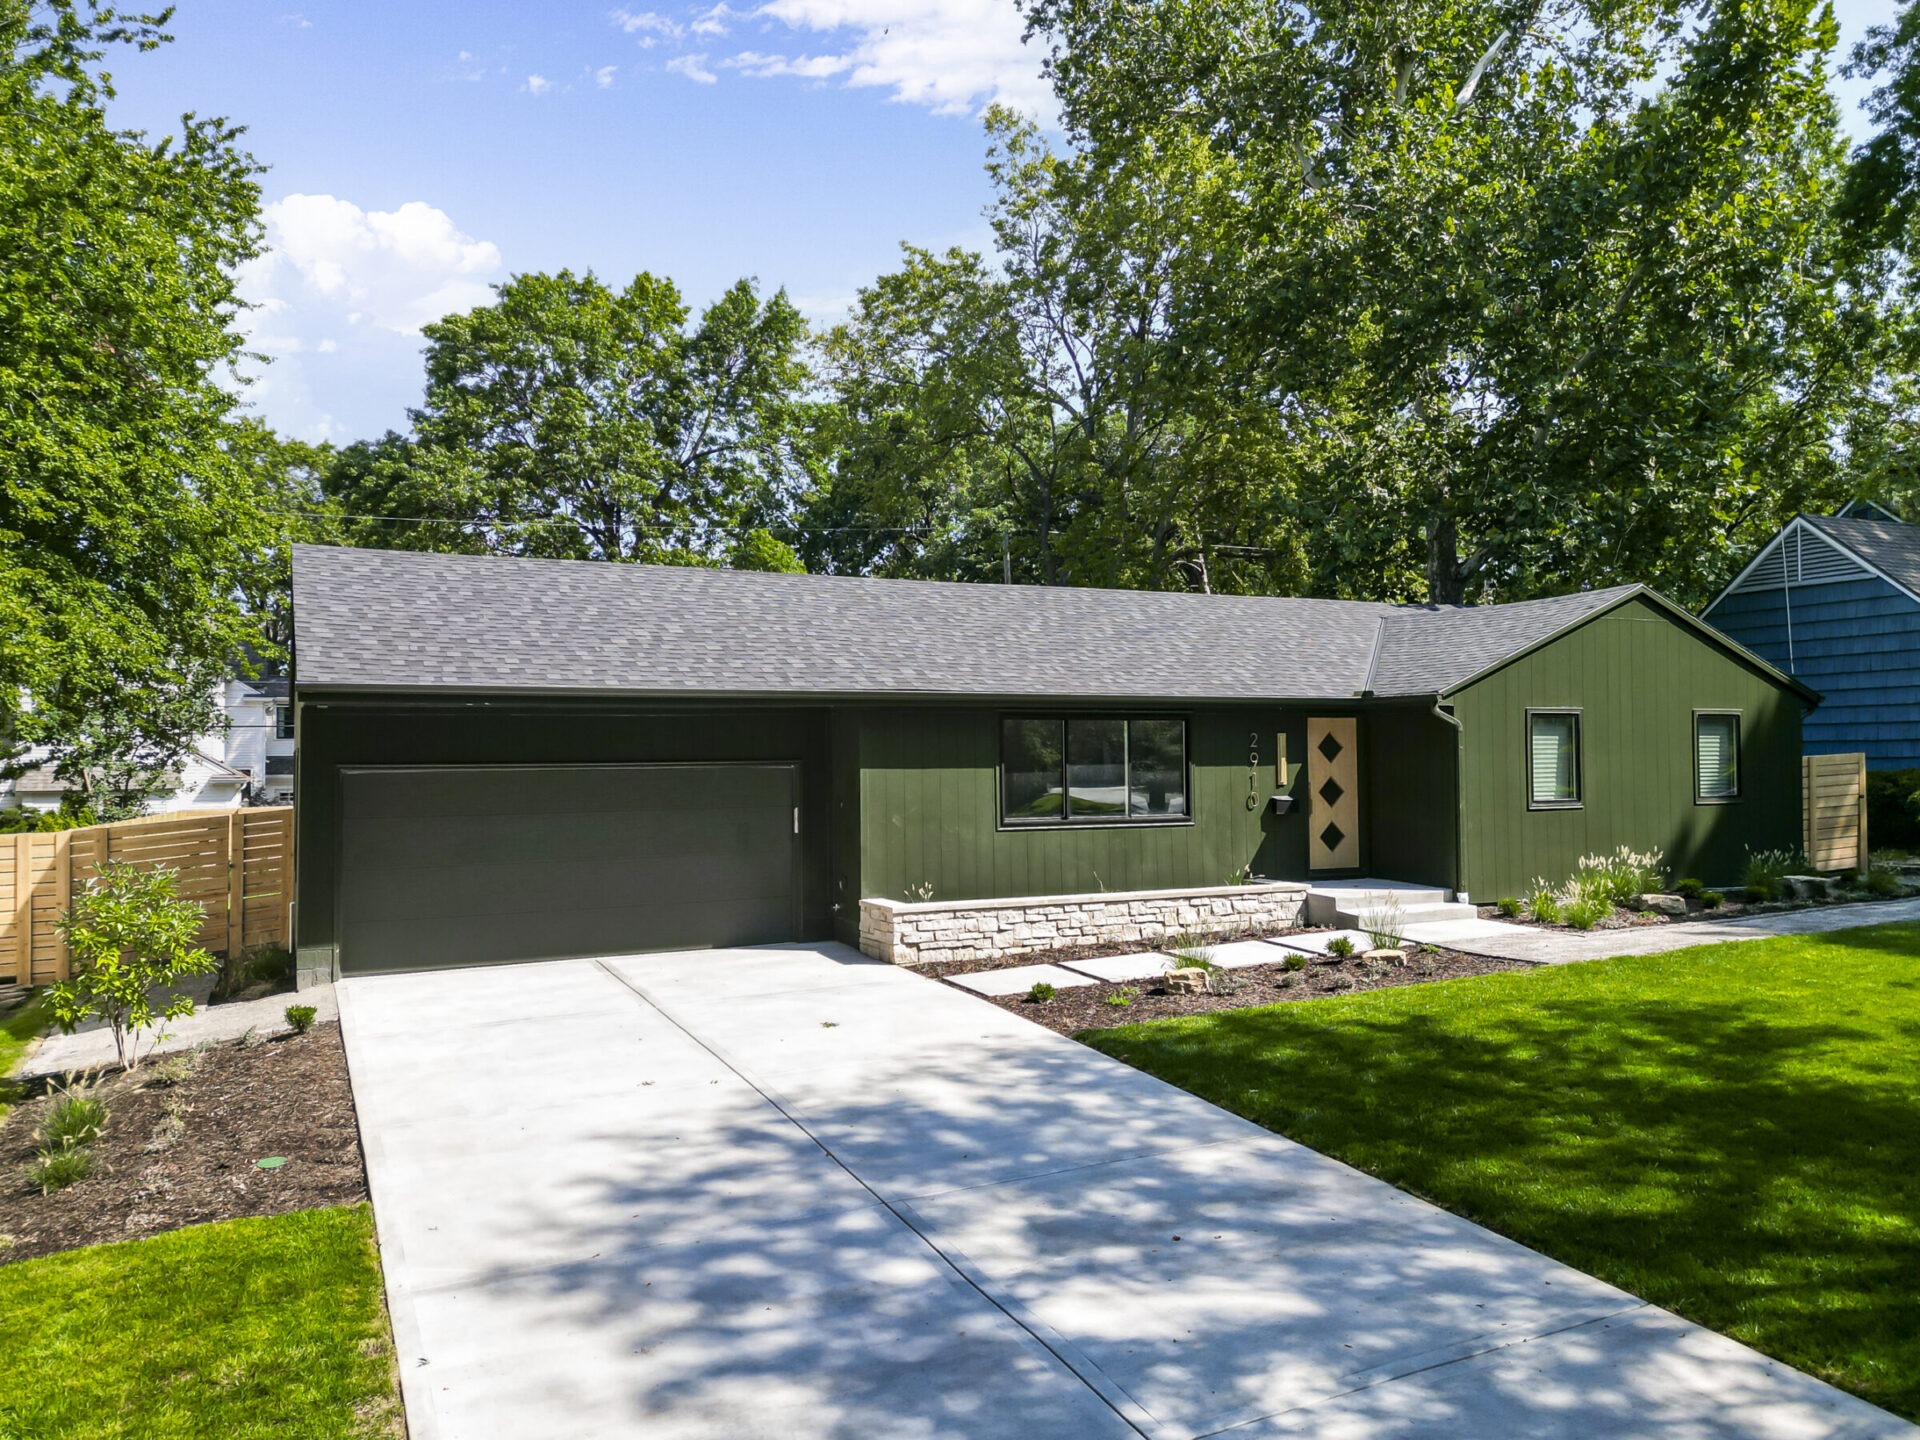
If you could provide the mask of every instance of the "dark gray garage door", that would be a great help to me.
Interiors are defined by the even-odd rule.
[[[599,767],[459,767],[344,771],[339,932],[343,972],[358,973],[655,950],[769,943],[798,936],[799,840],[796,833],[797,771],[789,765],[730,764]]]

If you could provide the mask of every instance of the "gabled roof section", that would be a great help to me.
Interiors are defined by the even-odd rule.
[[[439,691],[618,697],[852,698],[935,697],[1045,701],[1328,701],[1439,696],[1645,590],[1629,586],[1519,603],[1476,607],[1403,607],[1371,602],[931,582],[297,546],[292,571],[300,689],[421,693]],[[1739,648],[1656,596],[1658,602],[1721,648]]]
[[[1383,622],[1371,689],[1383,696],[1442,694],[1641,590],[1631,585],[1543,599],[1482,607],[1438,607],[1398,611]]]
[[[1852,517],[1828,517],[1806,516],[1800,518],[1820,535],[1849,551],[1898,587],[1920,600],[1920,528],[1892,520]]]
[[[1357,695],[1363,687],[1379,618],[1395,608],[1379,603],[913,581],[300,546],[294,549],[293,584],[299,688],[461,689],[609,695],[862,696],[973,696],[1087,699],[1246,700]]]

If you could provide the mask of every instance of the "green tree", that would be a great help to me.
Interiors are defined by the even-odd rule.
[[[823,567],[976,579],[1203,589],[1270,588],[1300,583],[1298,540],[1284,522],[1292,475],[1286,417],[1187,357],[1167,327],[1176,296],[1204,279],[1237,201],[1183,149],[1138,153],[1104,174],[1048,148],[1032,125],[998,109],[988,116],[994,255],[906,249],[904,267],[861,291],[853,316],[825,344],[839,427],[834,476],[809,504],[807,547]]]
[[[48,999],[53,1020],[67,1034],[89,1019],[101,1019],[111,1030],[122,1069],[136,1069],[140,1059],[140,1036],[158,1021],[192,1015],[195,1003],[185,993],[164,993],[184,978],[210,972],[216,966],[213,956],[196,942],[206,914],[200,904],[178,897],[175,871],[107,860],[58,923],[74,957],[74,976],[49,988]]]
[[[426,400],[414,416],[417,444],[390,441],[351,458],[353,487],[384,514],[432,522],[386,535],[403,543],[565,558],[718,561],[741,532],[779,520],[814,479],[814,408],[806,396],[808,327],[782,291],[763,303],[747,280],[734,285],[690,327],[688,308],[671,282],[644,273],[618,292],[593,277],[562,273],[520,275],[499,287],[495,303],[429,325]]]
[[[183,117],[177,136],[157,140],[113,127],[106,110],[115,92],[102,63],[110,46],[149,51],[164,41],[164,16],[127,16],[71,0],[0,0],[0,767],[16,761],[27,743],[48,745],[65,773],[76,776],[106,747],[167,761],[210,721],[212,682],[255,629],[241,593],[258,555],[249,488],[226,449],[234,400],[215,380],[239,351],[233,271],[258,249],[256,166],[225,121]]]
[[[1173,298],[1168,334],[1231,385],[1298,417],[1299,506],[1322,590],[1332,575],[1363,578],[1354,591],[1402,599],[1411,566],[1424,599],[1503,597],[1636,577],[1698,602],[1783,516],[1845,493],[1838,437],[1867,387],[1879,316],[1873,277],[1854,266],[1833,215],[1843,156],[1824,67],[1836,32],[1817,0],[1714,0],[1700,4],[1558,0],[1518,8],[1488,0],[1279,8],[1260,0],[1179,0],[1146,8],[1113,0],[1035,0],[1029,19],[1044,41],[1072,140],[1096,177],[1183,147],[1245,202],[1228,241]]]

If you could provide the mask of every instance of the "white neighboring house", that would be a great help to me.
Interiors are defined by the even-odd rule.
[[[148,813],[235,808],[247,803],[284,804],[292,800],[294,747],[288,680],[284,676],[248,680],[232,676],[223,683],[218,700],[220,725],[199,737],[180,764],[169,775],[169,793],[154,797],[146,807]],[[0,809],[20,807],[40,811],[56,809],[71,787],[55,776],[52,765],[38,765],[11,781],[0,780]]]

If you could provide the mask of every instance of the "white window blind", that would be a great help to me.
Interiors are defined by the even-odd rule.
[[[1578,716],[1570,713],[1537,713],[1529,716],[1530,774],[1530,802],[1537,805],[1570,804],[1579,802]]]
[[[1696,718],[1696,760],[1697,794],[1700,799],[1725,799],[1737,797],[1739,790],[1738,760],[1739,744],[1739,720],[1735,715],[1702,715]]]

